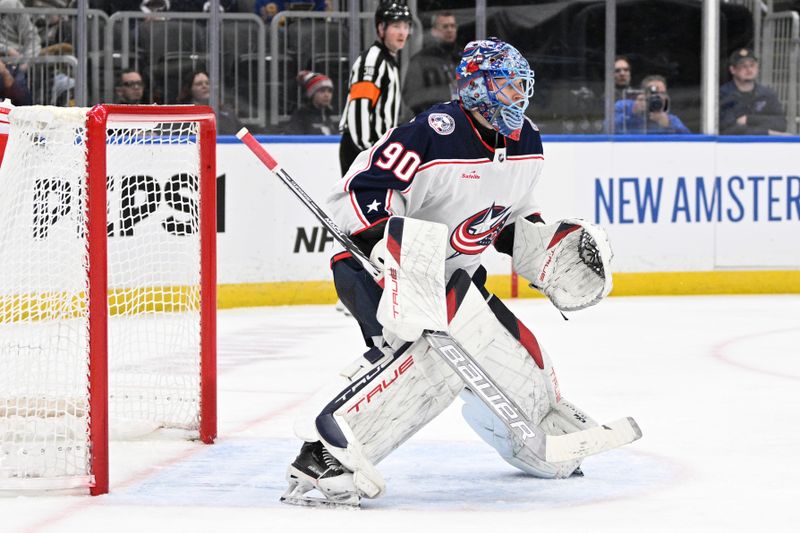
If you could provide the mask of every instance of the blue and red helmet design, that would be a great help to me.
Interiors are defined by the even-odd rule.
[[[463,51],[461,61],[456,70],[459,98],[466,109],[475,109],[502,135],[518,140],[524,120],[524,113],[534,92],[534,73],[528,62],[515,47],[496,38],[469,42]],[[506,87],[513,88],[504,95],[501,94]],[[518,94],[518,98],[510,99],[509,95]]]

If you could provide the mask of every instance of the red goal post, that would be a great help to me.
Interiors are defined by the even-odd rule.
[[[178,427],[208,444],[216,438],[216,132],[214,112],[207,106],[142,106],[100,105],[90,108],[17,107],[10,114],[10,136],[0,175],[4,194],[0,202],[0,364],[6,370],[0,376],[0,489],[72,489],[86,487],[92,495],[109,492],[109,420],[120,420],[121,434],[132,428]]]

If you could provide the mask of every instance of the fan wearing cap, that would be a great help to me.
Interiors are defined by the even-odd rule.
[[[333,84],[330,78],[324,74],[305,70],[298,74],[297,81],[303,93],[306,103],[300,106],[293,114],[285,129],[285,133],[299,135],[331,135],[337,132],[338,126],[332,117],[333,111],[331,104],[333,93]]]
[[[343,176],[360,152],[368,149],[389,130],[398,124],[401,98],[401,87],[398,54],[404,47],[409,36],[412,18],[410,10],[405,0],[381,0],[375,12],[374,22],[378,39],[356,59],[351,70],[348,95],[339,126],[342,136],[340,147],[340,165]]]
[[[719,95],[720,106],[719,129],[721,134],[736,135],[781,135],[787,130],[786,115],[775,91],[768,87],[757,82],[759,71],[758,60],[750,49],[742,48],[735,51],[729,58],[728,67],[732,79],[720,87]]]

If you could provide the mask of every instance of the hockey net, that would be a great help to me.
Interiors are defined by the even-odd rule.
[[[206,107],[98,106],[91,108],[18,107],[10,113],[10,135],[0,174],[0,445],[0,489],[61,489],[88,487],[93,495],[108,491],[108,423],[115,434],[179,427],[205,442],[212,442],[216,434],[215,363],[215,137],[213,113]]]

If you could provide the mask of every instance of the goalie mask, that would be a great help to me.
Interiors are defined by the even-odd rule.
[[[518,141],[524,118],[524,112],[534,91],[534,73],[528,62],[515,47],[496,38],[472,42],[465,47],[460,64],[456,70],[456,77],[460,99],[466,109],[476,109],[499,133]]]

